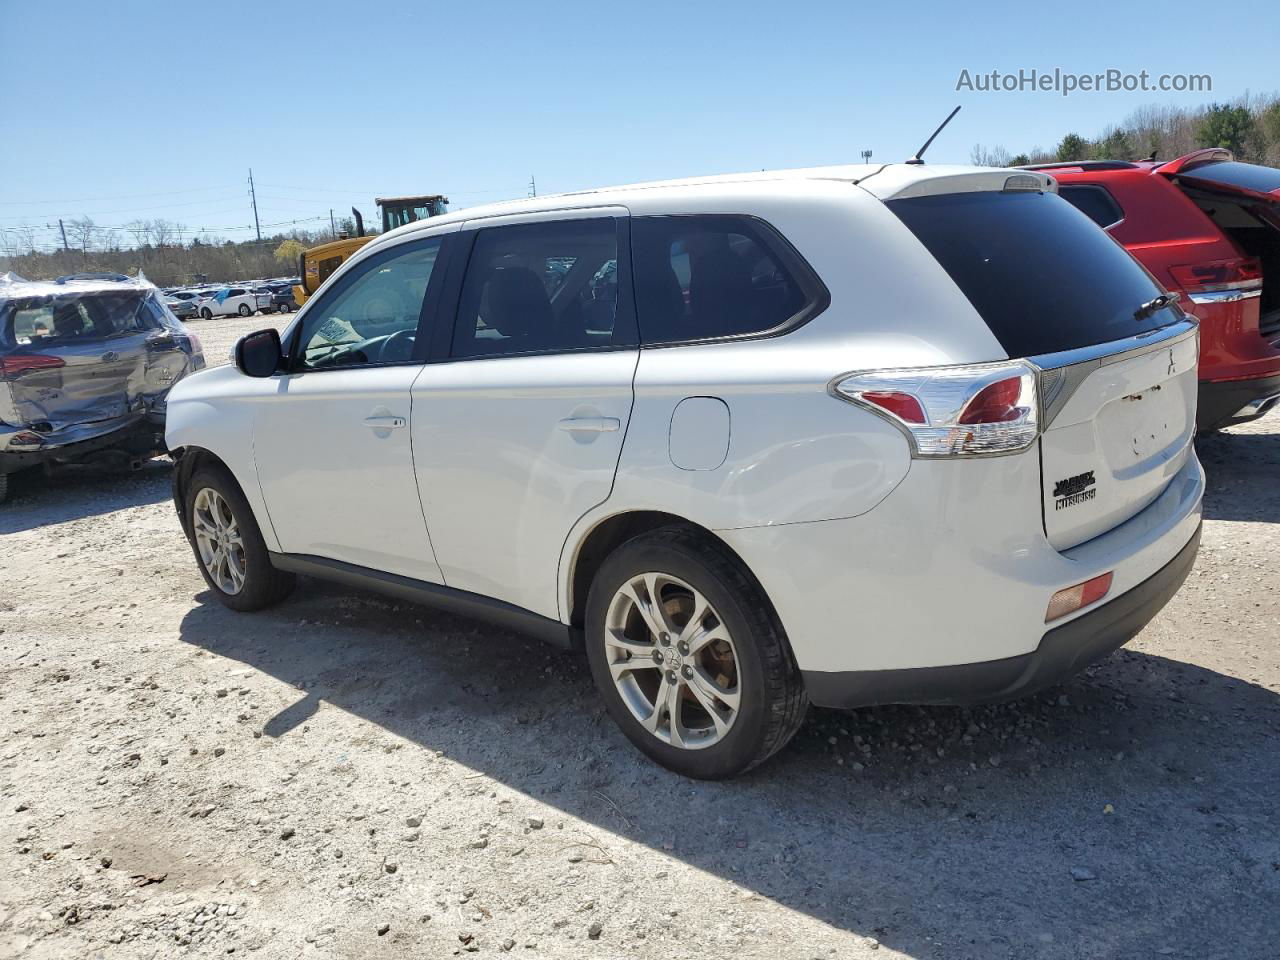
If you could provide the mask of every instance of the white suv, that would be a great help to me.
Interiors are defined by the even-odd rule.
[[[887,703],[975,703],[1022,695],[1061,680],[1129,640],[1165,603],[1190,571],[1199,541],[1203,473],[1193,451],[1198,329],[1123,249],[1058,195],[1052,178],[1023,171],[891,165],[753,173],[542,197],[458,212],[394,230],[369,243],[326,282],[282,335],[267,329],[238,343],[235,364],[184,379],[169,395],[167,442],[176,455],[175,502],[207,583],[226,606],[247,611],[281,600],[299,572],[471,613],[585,652],[609,711],[638,748],[668,767],[695,777],[730,777],[769,757],[792,737],[810,702],[834,708]]]
[[[270,304],[261,305],[255,292],[245,287],[227,287],[219,290],[200,300],[198,307],[200,316],[206,320],[214,317],[238,314],[246,317]]]

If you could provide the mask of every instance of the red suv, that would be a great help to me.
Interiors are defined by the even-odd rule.
[[[1061,196],[1101,225],[1170,290],[1182,293],[1182,306],[1202,323],[1198,427],[1207,430],[1255,419],[1280,403],[1280,170],[1236,161],[1229,151],[1207,148],[1169,162],[1086,161],[1039,165],[1029,168],[1051,173],[1059,182]]]

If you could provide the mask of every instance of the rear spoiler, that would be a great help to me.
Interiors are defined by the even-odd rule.
[[[1171,161],[1157,168],[1157,172],[1172,177],[1209,164],[1235,160],[1233,153],[1229,150],[1221,148],[1206,148],[1191,153]]]

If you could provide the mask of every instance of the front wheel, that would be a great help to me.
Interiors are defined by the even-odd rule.
[[[200,315],[203,319],[208,320],[212,319],[213,315],[212,311],[206,307],[200,309]]]
[[[790,740],[806,716],[807,699],[785,635],[762,589],[726,548],[704,535],[682,528],[664,528],[623,543],[604,563],[592,583],[586,611],[586,643],[592,674],[610,713],[632,743],[657,762],[683,775],[704,779],[732,778],[769,758]]]
[[[195,556],[203,579],[223,604],[237,611],[252,611],[272,605],[287,596],[294,586],[294,575],[274,569],[254,516],[237,483],[225,469],[208,466],[197,469],[187,487],[186,517]]]

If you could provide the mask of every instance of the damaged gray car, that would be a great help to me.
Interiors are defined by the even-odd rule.
[[[206,365],[200,341],[171,313],[158,289],[143,277],[81,274],[39,283],[8,274],[0,277],[0,502],[6,498],[10,475],[27,468],[75,464],[127,468],[166,451],[163,438],[167,393],[178,380]]]

